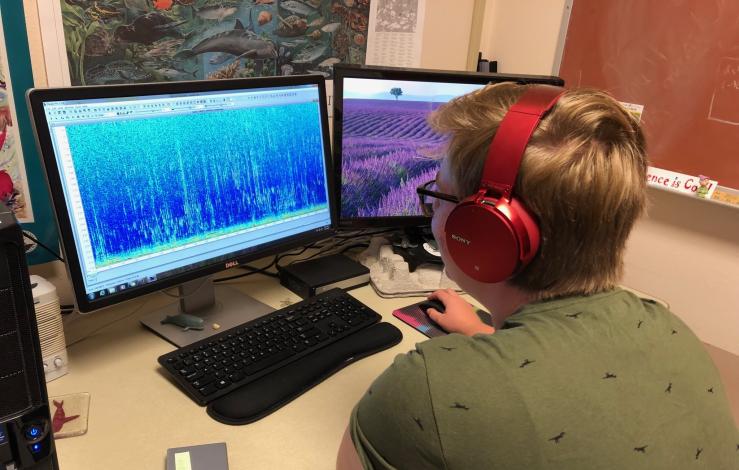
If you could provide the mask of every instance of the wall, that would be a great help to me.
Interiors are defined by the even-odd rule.
[[[566,0],[488,0],[485,9],[485,20],[483,24],[480,48],[485,58],[498,61],[498,71],[504,73],[522,73],[551,75],[555,70],[556,52]]]
[[[470,41],[470,28],[475,0],[427,0],[421,57],[421,67],[434,69],[457,70],[466,70],[467,60],[468,45]]]
[[[654,189],[649,189],[650,205],[648,216],[637,225],[628,243],[624,285],[662,299],[669,303],[673,311],[683,319],[703,341],[735,354],[739,354],[739,210]],[[566,0],[521,0],[514,2],[503,0],[490,0],[487,6],[481,48],[488,58],[499,60],[499,71],[513,73],[532,73],[549,74],[558,62],[557,49],[561,41],[561,24],[568,5]]]

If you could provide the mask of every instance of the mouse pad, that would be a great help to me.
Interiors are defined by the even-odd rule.
[[[395,310],[392,314],[397,318],[420,332],[430,338],[446,335],[447,333],[443,330],[424,313],[419,306],[420,302]]]
[[[419,302],[394,311],[392,315],[420,332],[430,338],[446,335],[449,334],[445,331],[429,318],[426,315],[418,305],[423,302]],[[479,309],[475,312],[485,324],[492,325],[491,317],[489,313]]]

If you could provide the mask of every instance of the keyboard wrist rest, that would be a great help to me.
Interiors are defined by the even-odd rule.
[[[280,408],[346,366],[360,359],[398,344],[402,338],[402,333],[394,326],[388,323],[381,322],[363,329],[283,367],[253,382],[249,383],[210,403],[207,408],[207,413],[215,420],[225,424],[236,425],[249,424],[266,416]]]

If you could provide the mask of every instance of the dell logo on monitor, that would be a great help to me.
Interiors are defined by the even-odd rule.
[[[468,246],[471,244],[471,241],[460,236],[452,233],[451,238],[456,241],[464,244]]]
[[[239,265],[239,262],[234,260],[235,261],[230,261],[225,263],[225,269],[231,268],[235,267]]]

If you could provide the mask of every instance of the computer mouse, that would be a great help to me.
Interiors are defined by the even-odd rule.
[[[426,314],[427,309],[431,308],[435,309],[441,313],[445,313],[445,308],[444,304],[440,301],[436,299],[428,299],[418,304],[419,308]]]

